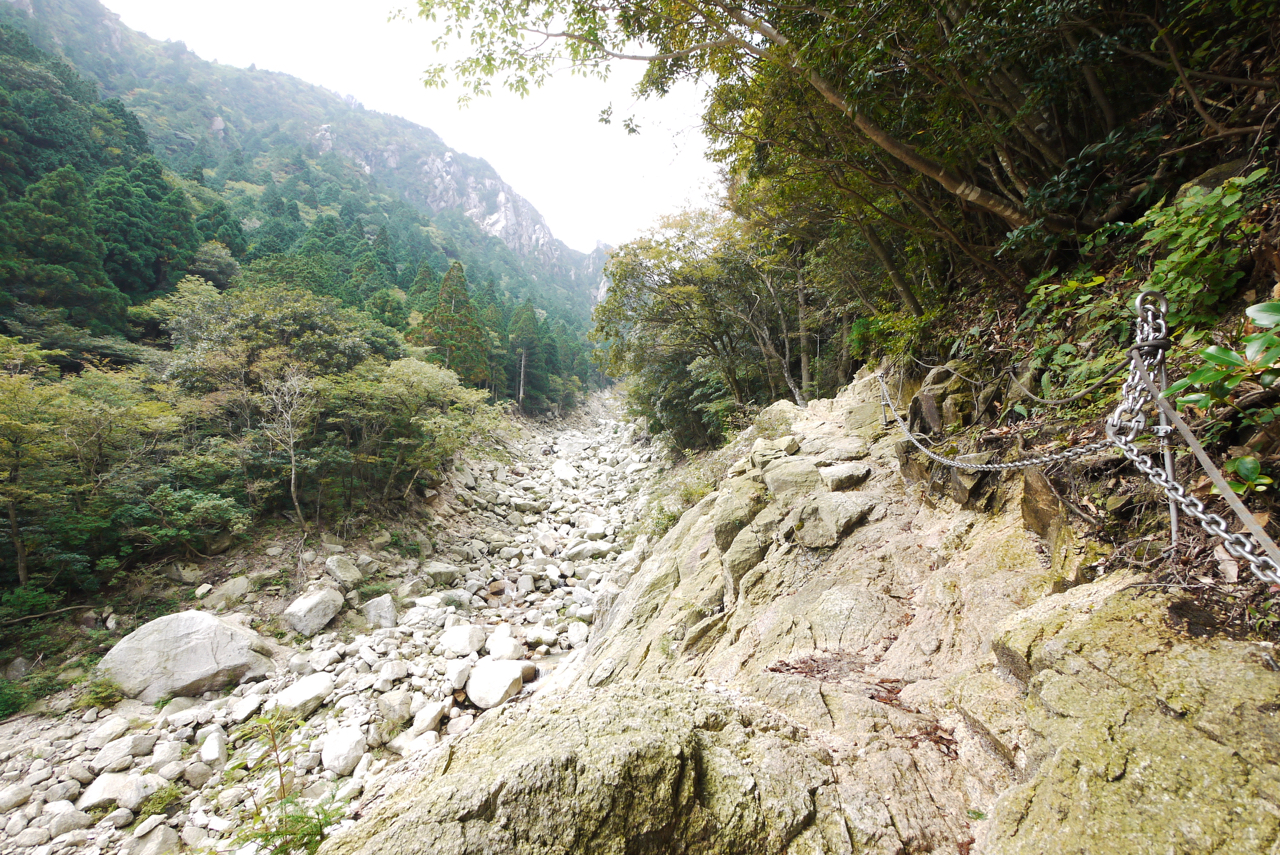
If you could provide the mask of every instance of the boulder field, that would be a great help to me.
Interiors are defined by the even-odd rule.
[[[337,542],[297,559],[305,578],[278,612],[290,631],[283,644],[242,635],[248,607],[231,588],[217,617],[200,610],[166,617],[186,640],[190,623],[219,641],[202,660],[184,644],[131,661],[127,637],[101,664],[152,663],[123,687],[136,697],[111,709],[0,724],[0,852],[257,852],[238,840],[256,803],[271,806],[279,785],[262,737],[242,727],[273,710],[301,722],[283,738],[284,786],[306,805],[337,799],[338,813],[320,855],[521,853],[525,855],[778,855],[940,853],[1272,853],[1280,843],[1280,670],[1271,644],[1185,631],[1174,595],[1107,567],[1101,547],[1080,537],[1041,472],[914,484],[923,470],[882,420],[876,381],[864,377],[830,400],[772,406],[716,457],[722,477],[656,541],[626,538],[656,478],[678,478],[618,417],[598,408],[559,431],[535,432],[513,448],[512,465],[461,463],[433,505],[443,532],[434,555],[411,559],[386,551],[386,540]],[[355,587],[377,569],[400,580],[394,592],[360,602]],[[157,710],[140,699],[184,694]],[[172,799],[153,812],[157,792]]]
[[[484,713],[461,741],[435,750],[366,794],[362,819],[323,845],[322,855],[532,853],[684,853],[890,855],[925,852],[1006,855],[1053,853],[1271,853],[1280,845],[1280,671],[1271,645],[1183,631],[1171,593],[1137,586],[1142,578],[1106,570],[1098,547],[1080,538],[1041,474],[956,478],[939,494],[903,477],[901,436],[882,422],[876,381],[867,378],[805,409],[776,403],[725,451],[726,476],[664,535],[595,626],[585,654],[528,702]]]
[[[255,724],[263,715],[287,719],[281,764],[291,791],[306,803],[334,802],[340,818],[358,813],[362,791],[412,759],[459,740],[485,712],[530,694],[563,661],[586,646],[593,625],[640,564],[621,538],[646,501],[645,486],[663,467],[630,425],[598,403],[554,427],[529,422],[508,448],[513,464],[460,460],[428,506],[435,543],[416,543],[421,559],[388,550],[390,535],[350,541],[327,535],[295,555],[269,546],[263,560],[298,567],[293,594],[273,608],[254,574],[234,576],[218,585],[200,585],[200,568],[184,564],[178,582],[193,586],[198,607],[148,622],[117,643],[99,663],[97,676],[110,678],[129,698],[109,710],[71,708],[72,693],[54,697],[47,714],[0,723],[0,853],[123,853],[149,855],[180,851],[254,852],[239,841],[256,807],[278,801],[276,766],[266,755],[267,736]],[[249,619],[274,613],[284,636],[280,641],[248,628]],[[359,588],[371,579],[389,579],[395,590],[361,601]]]

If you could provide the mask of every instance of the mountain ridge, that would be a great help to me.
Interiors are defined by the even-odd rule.
[[[104,97],[119,99],[139,117],[160,159],[183,172],[236,150],[252,155],[283,141],[345,158],[363,172],[375,188],[386,189],[433,218],[449,208],[462,213],[483,235],[499,239],[523,264],[525,275],[542,290],[551,289],[584,320],[598,292],[605,254],[599,247],[591,252],[576,250],[555,237],[541,213],[481,158],[450,148],[436,131],[400,116],[366,109],[356,99],[283,72],[231,66],[202,59],[179,41],[160,41],[124,25],[119,16],[95,0],[12,0],[0,5],[42,48],[63,57],[100,86]]]

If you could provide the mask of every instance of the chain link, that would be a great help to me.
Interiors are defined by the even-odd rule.
[[[881,386],[885,406],[892,415],[903,433],[918,449],[931,459],[954,468],[972,471],[997,472],[1062,462],[1088,456],[1115,447],[1115,443],[1109,439],[1047,455],[994,464],[980,464],[939,455],[924,446],[910,430],[899,415],[890,400],[888,388],[881,374],[875,374]]]
[[[1212,536],[1222,539],[1224,548],[1232,557],[1247,562],[1254,576],[1264,582],[1280,584],[1280,566],[1262,551],[1254,539],[1243,533],[1230,532],[1226,519],[1206,510],[1204,503],[1190,493],[1138,448],[1134,440],[1147,426],[1146,408],[1155,401],[1136,368],[1132,366],[1121,389],[1118,405],[1106,420],[1107,440],[1067,449],[1059,453],[995,464],[977,464],[940,455],[925,447],[908,428],[893,406],[888,387],[880,374],[875,375],[880,384],[883,401],[905,436],[930,459],[951,467],[971,471],[994,472],[1038,466],[1081,458],[1111,448],[1118,448],[1129,461]],[[1163,366],[1168,345],[1167,305],[1163,296],[1153,292],[1145,292],[1138,297],[1135,343],[1130,352],[1134,364],[1141,363],[1151,375]]]

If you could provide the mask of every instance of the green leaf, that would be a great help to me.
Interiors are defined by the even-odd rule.
[[[1268,302],[1249,307],[1246,312],[1256,325],[1264,327],[1273,327],[1280,323],[1280,302]]]
[[[1202,410],[1208,410],[1212,405],[1212,399],[1207,393],[1194,393],[1194,394],[1178,398],[1177,402],[1180,407],[1193,406]]]
[[[1243,480],[1249,482],[1253,482],[1257,480],[1261,474],[1261,465],[1257,459],[1251,456],[1237,458],[1234,462],[1235,464],[1234,471]]]
[[[1240,354],[1219,346],[1215,345],[1201,351],[1200,355],[1209,362],[1220,365],[1236,367],[1242,367],[1246,366],[1246,361]]]
[[[1230,372],[1221,370],[1210,365],[1206,365],[1198,369],[1188,376],[1187,380],[1191,383],[1196,384],[1210,384],[1218,381],[1229,375]]]
[[[1280,342],[1273,333],[1267,332],[1246,337],[1243,341],[1245,345],[1245,358],[1255,362],[1267,349],[1276,347]]]

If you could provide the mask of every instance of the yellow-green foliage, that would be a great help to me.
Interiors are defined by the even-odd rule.
[[[93,680],[75,703],[76,708],[96,708],[111,707],[123,700],[125,696],[120,686],[106,677]]]

